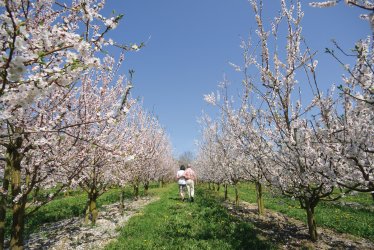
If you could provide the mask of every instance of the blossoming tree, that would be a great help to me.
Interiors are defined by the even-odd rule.
[[[0,18],[1,22],[0,33],[1,40],[0,75],[0,107],[1,145],[4,149],[6,164],[3,172],[3,190],[1,198],[0,221],[5,218],[5,206],[9,195],[12,202],[13,212],[13,220],[11,244],[11,248],[21,248],[23,243],[22,234],[26,199],[33,187],[39,187],[46,178],[39,170],[44,168],[46,173],[55,173],[56,168],[64,169],[57,161],[46,158],[39,159],[42,151],[65,144],[75,146],[74,142],[61,142],[62,138],[61,133],[68,134],[74,134],[73,127],[82,125],[72,123],[72,120],[66,120],[65,116],[72,111],[72,107],[67,100],[76,93],[72,86],[81,80],[87,69],[101,65],[98,54],[103,47],[114,43],[110,40],[105,40],[106,33],[115,27],[122,16],[116,16],[107,18],[100,14],[104,6],[104,1],[89,0],[81,1],[74,1],[70,4],[57,2],[52,0],[36,1],[5,0],[0,2],[1,13]],[[0,245],[3,246],[3,227],[0,227]],[[30,169],[39,171],[37,175],[30,175]],[[29,163],[34,165],[28,168]],[[10,185],[10,192],[7,191]]]

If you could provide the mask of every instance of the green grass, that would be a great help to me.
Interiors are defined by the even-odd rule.
[[[370,195],[366,193],[353,196],[347,196],[340,201],[362,204],[359,208],[354,208],[343,205],[339,202],[332,203],[330,202],[320,202],[315,209],[317,226],[327,227],[343,233],[347,233],[369,239],[374,242],[374,219],[373,212],[368,207],[373,207],[374,203]],[[292,200],[286,197],[274,196],[268,192],[265,192],[264,197],[265,208],[274,210],[300,220],[306,223],[306,215],[305,210],[301,209],[298,201]],[[248,184],[241,184],[239,187],[239,193],[240,199],[252,203],[256,203],[256,195],[254,185]],[[229,195],[232,199],[234,196],[234,192],[233,188],[229,188]],[[223,187],[220,192],[221,197],[223,194]]]
[[[362,205],[364,207],[372,207],[374,206],[374,202],[372,197],[371,194],[367,193],[353,193],[351,194],[347,194],[341,201],[345,202],[358,203]]]
[[[212,196],[207,190],[197,190],[196,201],[193,203],[185,202],[181,202],[178,197],[178,190],[177,185],[171,184],[164,188],[158,190],[161,199],[147,206],[136,216],[131,218],[128,223],[121,231],[119,238],[114,242],[108,245],[106,249],[271,249],[275,247],[259,239],[252,225],[238,220],[231,216],[220,204],[217,197]]]

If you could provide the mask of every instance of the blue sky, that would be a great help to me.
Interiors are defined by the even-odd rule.
[[[141,51],[128,53],[122,69],[124,73],[131,69],[135,70],[133,96],[143,98],[145,108],[155,113],[158,117],[160,122],[166,129],[170,136],[176,156],[186,151],[195,151],[194,141],[199,137],[199,125],[196,120],[201,116],[203,110],[212,109],[203,101],[203,95],[215,91],[224,74],[234,83],[239,84],[240,75],[231,68],[229,61],[241,65],[241,50],[239,46],[242,38],[247,38],[256,28],[252,11],[249,3],[245,0],[124,0],[120,1],[108,0],[106,10],[124,14],[124,18],[116,30],[112,31],[110,35],[115,41],[128,44],[146,42],[146,46]],[[332,58],[324,53],[325,47],[332,47],[331,39],[335,39],[346,49],[352,48],[357,40],[370,34],[369,24],[358,17],[362,10],[348,7],[343,3],[333,8],[318,9],[309,7],[306,3],[311,1],[305,0],[303,6],[305,14],[303,21],[303,33],[310,47],[317,52],[319,85],[326,89],[333,83],[339,83],[342,72],[340,68]],[[270,18],[279,9],[277,0],[265,0],[265,18]]]

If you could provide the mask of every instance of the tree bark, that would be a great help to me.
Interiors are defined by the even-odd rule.
[[[124,213],[124,201],[125,193],[123,189],[121,190],[120,201],[120,211],[123,216]]]
[[[314,206],[311,206],[310,202],[308,201],[305,202],[305,207],[307,215],[307,221],[308,225],[309,235],[312,241],[314,241],[314,242],[318,240],[317,228],[315,218],[314,210]]]
[[[4,170],[3,183],[2,187],[3,191],[0,195],[0,250],[4,250],[5,233],[5,229],[6,211],[8,200],[8,193],[10,182],[11,164],[10,159],[11,161],[9,149],[7,149],[6,156],[5,155],[6,161],[5,168]]]
[[[138,200],[139,196],[139,185],[138,184],[134,184],[133,189],[134,187],[134,199],[137,200]]]
[[[234,187],[235,191],[235,206],[238,207],[239,203],[239,195],[237,186],[235,183]]]
[[[23,198],[18,202],[13,204],[13,214],[12,231],[11,235],[10,248],[13,250],[23,249],[23,242],[24,224],[25,210],[26,200],[27,199]]]
[[[371,195],[374,202],[374,183],[374,182],[370,181],[369,182],[369,187],[372,191],[373,190],[371,193]]]
[[[93,195],[89,195],[89,200],[87,209],[86,214],[86,216],[85,220],[87,224],[88,224],[90,220],[91,222],[92,223],[90,224],[95,225],[97,220],[98,215],[97,204],[97,195],[95,194],[91,194]]]
[[[34,192],[33,199],[34,202],[37,201],[40,189],[39,187],[36,187]]]
[[[147,183],[144,183],[144,195],[148,195],[149,186],[149,182],[145,182]]]
[[[228,196],[228,185],[226,184],[224,184],[224,200],[227,200]]]
[[[71,189],[69,188],[68,187],[64,193],[64,197],[69,197],[70,195]]]
[[[21,185],[21,161],[23,157],[22,154],[19,153],[17,148],[14,148],[9,151],[10,155],[11,171],[11,181],[12,203],[13,220],[12,223],[11,234],[10,249],[23,249],[23,241],[24,223],[26,200],[27,202],[26,196],[22,194]]]
[[[262,184],[259,182],[255,182],[256,190],[256,197],[258,208],[258,213],[259,215],[263,215],[264,213],[264,204],[263,197]]]

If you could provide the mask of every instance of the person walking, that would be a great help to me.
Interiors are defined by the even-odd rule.
[[[186,183],[186,179],[184,175],[185,171],[185,166],[183,165],[181,165],[179,170],[177,171],[177,175],[176,177],[178,181],[179,189],[179,194],[182,201],[184,201],[185,197]]]
[[[196,175],[194,171],[189,164],[188,166],[187,164],[187,168],[184,173],[184,174],[186,181],[187,188],[190,201],[193,202],[194,202],[194,186],[196,178]]]

